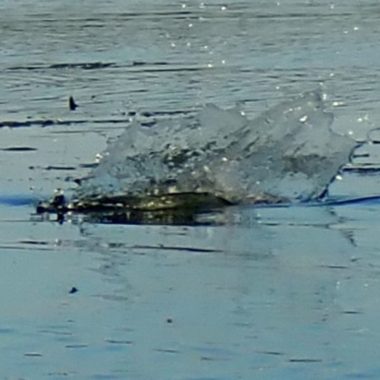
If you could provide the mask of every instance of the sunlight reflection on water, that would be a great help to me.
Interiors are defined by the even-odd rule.
[[[379,315],[378,205],[369,203],[336,207],[232,208],[228,211],[231,223],[220,226],[146,226],[58,223],[31,218],[33,206],[17,206],[0,204],[0,267],[2,310],[0,321],[0,371],[3,378],[160,379],[322,379],[378,378]],[[25,194],[34,198],[52,194],[55,188],[73,189],[73,179],[85,176],[109,137],[119,136],[133,113],[150,123],[155,112],[178,117],[195,112],[209,102],[226,109],[238,104],[250,118],[287,98],[323,85],[336,118],[333,128],[343,134],[350,130],[355,139],[364,140],[379,120],[379,4],[373,1],[334,3],[327,1],[241,1],[232,3],[189,1],[85,1],[68,4],[57,1],[34,1],[0,2],[1,35],[0,92],[0,195]],[[354,163],[375,170],[370,173],[346,172],[332,193],[354,197],[378,194],[378,144],[364,145]],[[79,106],[74,113],[68,109],[68,97],[73,95]]]

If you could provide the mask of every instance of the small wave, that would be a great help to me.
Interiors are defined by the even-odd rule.
[[[67,120],[57,119],[42,119],[20,120],[6,120],[0,121],[0,128],[16,128],[39,127],[61,126],[72,125],[76,125],[85,124],[90,122],[94,124],[102,124],[109,123],[111,124],[126,123],[126,118],[120,118],[118,119],[114,118],[110,118],[108,119],[71,119]]]
[[[67,62],[62,63],[49,64],[47,65],[41,64],[14,66],[8,68],[8,71],[26,71],[45,70],[54,69],[52,70],[69,69],[76,69],[91,70],[95,70],[113,67],[117,65],[112,62],[71,62],[73,63]]]
[[[20,206],[33,205],[37,204],[39,199],[35,196],[26,195],[20,194],[22,195],[12,195],[0,194],[0,205],[15,206]]]
[[[322,203],[319,203],[319,205],[335,206],[356,205],[376,205],[380,204],[380,195],[374,195],[372,196],[363,197],[351,198],[330,198],[326,200]]]
[[[26,152],[37,151],[37,148],[25,146],[13,146],[11,147],[2,148],[0,149],[1,151],[10,152]]]

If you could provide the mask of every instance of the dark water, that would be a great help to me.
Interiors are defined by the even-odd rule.
[[[328,92],[336,131],[349,132],[357,141],[372,139],[356,152],[358,156],[331,189],[332,197],[365,197],[379,194],[378,118],[379,114],[379,4],[375,1],[279,1],[238,1],[229,3],[189,1],[84,1],[68,4],[56,1],[4,1],[0,2],[1,40],[0,85],[0,300],[0,377],[6,379],[216,379],[334,379],[379,378],[379,267],[379,205],[376,200],[323,207],[228,208],[223,216],[224,225],[178,226],[104,225],[75,220],[61,224],[33,216],[35,200],[51,195],[55,188],[73,189],[73,179],[86,175],[108,138],[118,136],[127,124],[130,111],[147,121],[164,116],[180,117],[210,102],[225,108],[239,103],[247,115],[254,115],[290,96],[321,86]],[[68,109],[68,96],[73,96],[80,107],[73,113]]]

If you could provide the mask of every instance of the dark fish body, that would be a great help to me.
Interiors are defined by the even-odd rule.
[[[78,213],[131,211],[150,212],[169,210],[184,210],[195,211],[208,210],[227,206],[233,204],[225,199],[207,193],[173,193],[175,194],[149,195],[142,197],[124,195],[112,196],[99,196],[89,197],[82,199],[76,199],[70,202],[66,202],[62,195],[55,196],[52,200],[45,202],[40,202],[36,209],[38,213],[48,212],[57,213],[77,212]]]
[[[175,194],[152,195],[141,197],[124,195],[112,196],[99,196],[89,197],[82,199],[75,199],[68,203],[62,194],[57,195],[48,201],[39,203],[36,210],[38,214],[57,214],[57,221],[62,222],[66,219],[66,214],[80,214],[84,215],[87,221],[103,223],[132,224],[197,224],[197,214],[216,211],[233,204],[224,199],[207,193],[177,193]]]

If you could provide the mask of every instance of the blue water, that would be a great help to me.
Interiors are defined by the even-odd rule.
[[[379,299],[379,165],[378,125],[379,115],[379,6],[377,1],[259,1],[218,2],[182,1],[84,1],[67,4],[57,1],[0,1],[1,56],[0,69],[0,273],[0,379],[198,379],[379,379],[378,352],[380,348]],[[223,108],[238,104],[250,118],[289,97],[320,86],[326,90],[335,120],[332,128],[365,143],[330,190],[330,203],[320,206],[301,205],[289,207],[229,207],[218,217],[222,219],[198,226],[95,224],[74,216],[60,225],[53,216],[41,218],[34,214],[35,201],[50,196],[57,187],[69,192],[76,187],[74,179],[87,175],[98,153],[104,150],[108,139],[117,137],[124,129],[132,112],[147,122],[161,116],[181,117],[211,102]],[[68,98],[73,95],[79,106],[74,113],[68,109]]]

